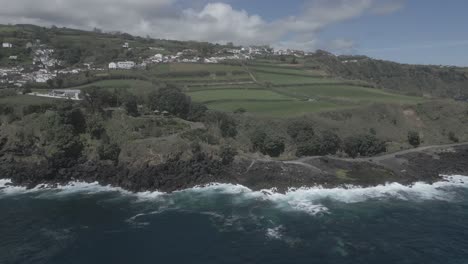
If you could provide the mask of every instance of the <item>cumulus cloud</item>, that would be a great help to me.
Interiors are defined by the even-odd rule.
[[[287,17],[279,18],[272,21],[267,21],[258,14],[250,14],[244,10],[236,9],[230,4],[226,2],[202,2],[198,1],[196,5],[188,6],[186,1],[177,0],[17,0],[0,0],[0,23],[31,23],[50,26],[54,25],[89,29],[97,27],[107,30],[117,30],[144,36],[148,35],[158,38],[207,41],[221,43],[232,41],[239,44],[272,44],[277,46],[310,50],[316,48],[319,32],[328,26],[361,16],[367,13],[379,14],[388,13],[399,9],[403,0],[306,0],[302,13]],[[349,44],[342,41],[341,45]]]

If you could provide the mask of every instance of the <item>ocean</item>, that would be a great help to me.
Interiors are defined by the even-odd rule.
[[[73,183],[53,189],[45,187],[31,190],[8,186],[9,180],[0,180],[0,264],[20,263],[75,264],[130,263],[283,263],[377,263],[468,264],[468,177],[450,176],[447,180],[432,185],[419,183],[409,187],[394,183],[370,188],[362,188],[350,186],[334,189],[312,188],[291,190],[284,195],[270,190],[255,192],[243,186],[218,184],[195,188],[170,194],[158,193],[130,193],[118,188],[105,187],[97,184]]]

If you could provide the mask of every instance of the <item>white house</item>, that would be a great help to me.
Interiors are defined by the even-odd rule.
[[[121,62],[117,62],[117,68],[120,69],[133,69],[135,66],[136,65],[135,62],[131,61],[123,61]]]
[[[109,63],[109,67],[108,65],[109,69],[117,69],[117,64],[113,62]]]
[[[5,48],[11,48],[14,46],[10,43],[2,43],[2,47]]]
[[[12,60],[17,60],[18,58],[18,56],[9,56],[9,59]]]
[[[130,43],[126,42],[121,46],[124,48],[129,48],[129,44]]]
[[[70,99],[75,100],[80,100],[79,95],[81,94],[81,90],[76,90],[63,89],[59,90],[52,90],[49,94],[49,96],[54,97]]]

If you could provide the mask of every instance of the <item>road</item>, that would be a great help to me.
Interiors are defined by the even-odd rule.
[[[420,147],[412,149],[405,150],[393,153],[386,154],[379,156],[359,158],[351,159],[353,158],[341,158],[330,156],[328,157],[332,159],[350,162],[370,162],[379,163],[386,160],[394,158],[398,156],[413,153],[425,151],[429,150],[433,150],[445,148],[449,148],[461,146],[468,146],[468,142],[463,142],[465,143],[461,143],[442,145],[433,145]],[[310,168],[317,171],[321,171],[321,170],[307,162],[318,159],[324,156],[312,156],[308,157],[301,158],[297,160],[291,161],[284,161],[284,163],[289,164],[294,164],[299,165]]]

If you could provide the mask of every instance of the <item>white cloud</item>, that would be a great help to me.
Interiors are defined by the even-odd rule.
[[[231,41],[241,44],[269,44],[311,50],[316,48],[318,41],[318,33],[329,25],[341,22],[361,16],[367,13],[387,13],[398,8],[390,4],[402,3],[402,0],[307,0],[302,13],[293,16],[281,18],[268,22],[258,14],[250,14],[246,11],[234,9],[230,4],[220,2],[204,4],[201,8],[196,8],[185,6],[178,0],[15,0],[0,0],[0,23],[28,23],[74,27],[88,29],[98,27],[107,30],[117,30],[144,36],[149,35],[153,37],[186,40],[195,40],[215,42],[226,42]],[[343,42],[338,44],[348,44]]]
[[[382,15],[393,13],[400,10],[401,9],[405,6],[406,2],[406,0],[383,0],[377,4],[372,8],[371,12],[375,14]]]
[[[353,40],[345,39],[336,39],[332,41],[329,46],[332,51],[338,53],[342,54],[345,53],[350,53],[354,51],[355,47],[355,43]]]

